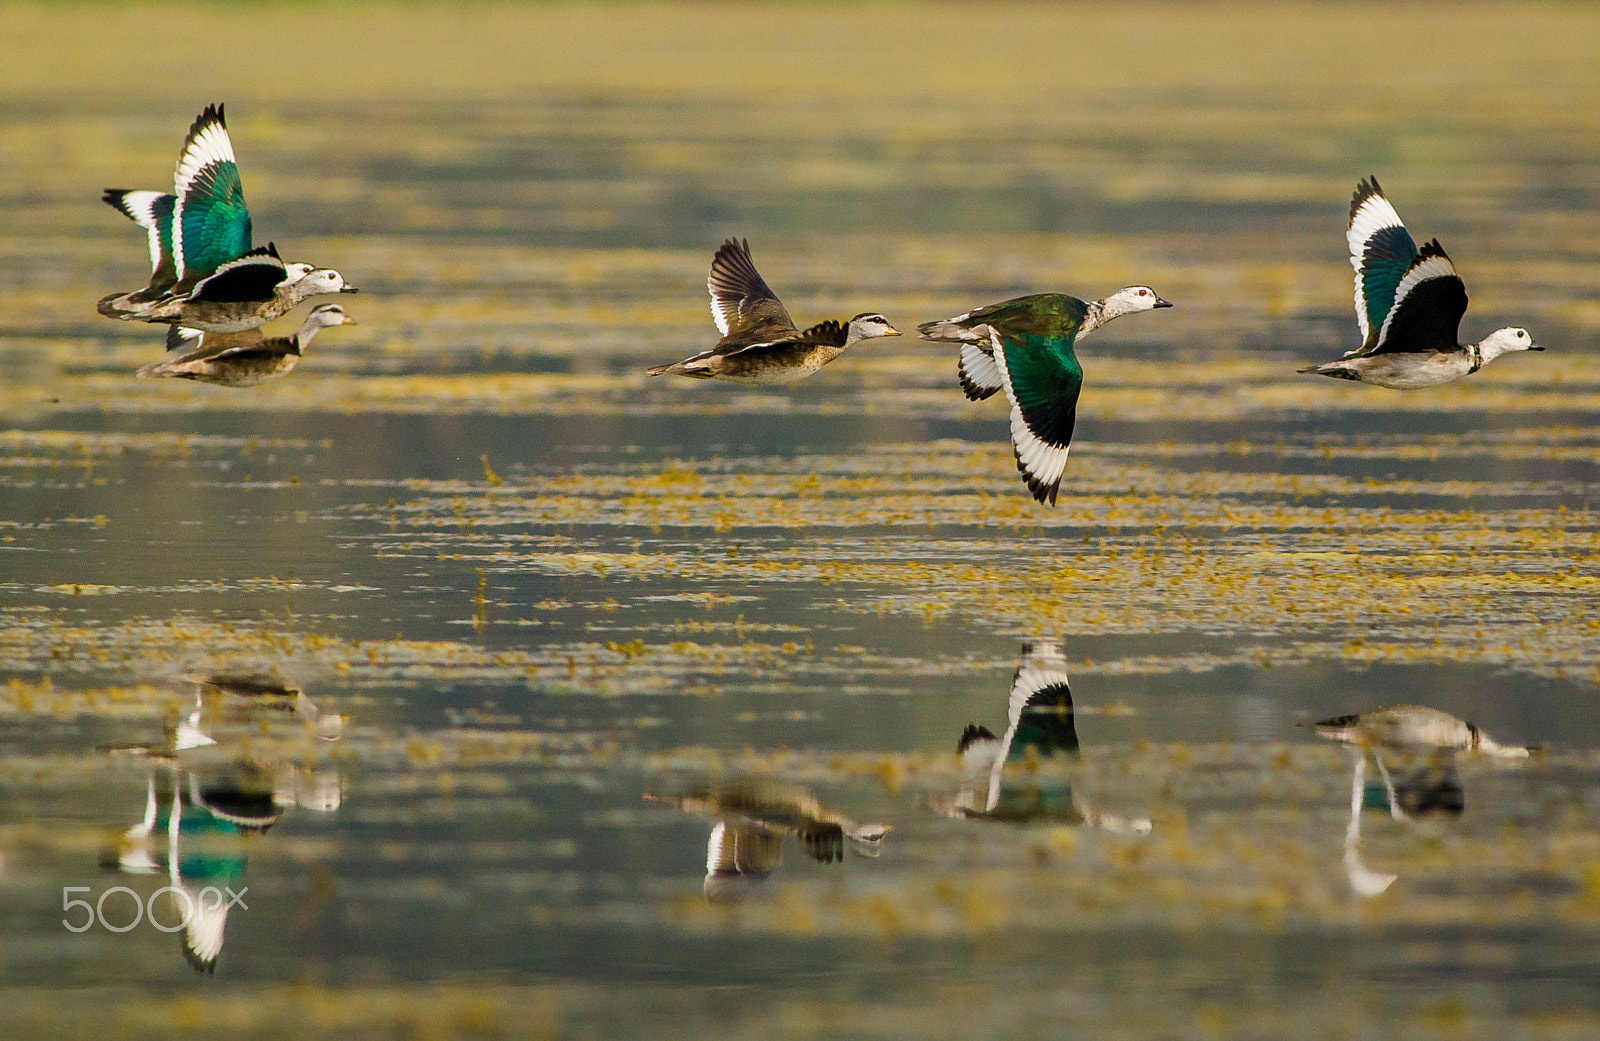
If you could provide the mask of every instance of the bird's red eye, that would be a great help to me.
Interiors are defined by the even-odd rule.
[[[1143,297],[1148,295],[1148,291],[1141,289],[1138,294],[1139,296]]]

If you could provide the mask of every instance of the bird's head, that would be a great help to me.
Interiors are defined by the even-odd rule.
[[[1120,315],[1140,312],[1158,308],[1173,307],[1171,303],[1161,298],[1154,290],[1147,286],[1136,285],[1124,288],[1106,298],[1103,305],[1106,311],[1114,315]]]
[[[354,293],[358,291],[354,286],[348,284],[338,270],[317,268],[309,271],[294,284],[302,299],[307,295],[333,293]]]
[[[307,315],[307,324],[322,328],[327,328],[342,325],[353,325],[358,324],[354,318],[349,316],[339,304],[330,303],[317,306]]]
[[[1526,329],[1515,327],[1507,327],[1495,331],[1478,344],[1485,363],[1504,353],[1527,350],[1542,351],[1543,347],[1535,343]]]
[[[847,343],[868,338],[902,336],[900,332],[892,326],[884,316],[878,313],[860,313],[850,320],[847,336]]]

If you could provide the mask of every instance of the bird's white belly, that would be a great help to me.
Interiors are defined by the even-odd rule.
[[[1384,387],[1403,390],[1424,388],[1452,381],[1472,372],[1472,362],[1466,351],[1447,354],[1435,352],[1407,354],[1385,354],[1354,359],[1347,363],[1348,368],[1359,372],[1362,381]]]

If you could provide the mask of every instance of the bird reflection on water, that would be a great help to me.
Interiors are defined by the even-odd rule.
[[[1152,826],[1145,817],[1124,817],[1095,808],[1058,775],[1041,773],[1036,768],[1040,760],[1076,757],[1080,748],[1065,660],[1060,645],[1047,639],[1023,643],[1021,661],[1014,675],[1008,701],[1008,726],[1000,739],[982,725],[968,724],[958,742],[962,774],[961,788],[955,798],[935,807],[951,816],[969,819],[1014,822],[1048,822],[1087,826],[1118,834],[1147,834]]]
[[[195,681],[194,706],[169,725],[161,744],[110,746],[105,753],[141,757],[147,765],[145,807],[140,821],[122,832],[103,860],[106,868],[133,875],[167,875],[171,900],[161,922],[182,922],[183,957],[199,972],[214,973],[223,944],[231,894],[244,891],[237,881],[244,874],[249,834],[267,832],[290,807],[331,814],[342,802],[342,783],[335,767],[311,761],[315,756],[266,751],[260,741],[247,747],[232,734],[243,727],[258,735],[268,713],[286,713],[302,721],[308,735],[321,742],[338,740],[345,718],[321,712],[302,689],[269,676],[214,676]]]
[[[860,857],[877,858],[890,825],[878,823],[859,824],[822,806],[810,792],[800,786],[752,777],[679,795],[646,795],[647,800],[666,804],[680,810],[717,818],[709,837],[704,892],[711,901],[730,902],[742,899],[781,865],[787,838],[792,833],[810,858],[822,864],[843,863],[847,847]]]
[[[1461,815],[1466,804],[1457,769],[1458,756],[1473,754],[1504,761],[1527,760],[1531,749],[1499,744],[1477,727],[1447,713],[1422,706],[1406,705],[1384,707],[1309,724],[1321,737],[1351,745],[1354,750],[1350,817],[1344,841],[1343,863],[1351,889],[1360,896],[1376,896],[1386,891],[1399,876],[1368,869],[1360,856],[1360,815],[1363,808],[1386,809],[1395,821],[1406,821],[1429,814]],[[1369,754],[1377,768],[1381,783],[1369,791],[1366,780],[1366,765]],[[1408,767],[1392,776],[1383,756],[1386,751]]]

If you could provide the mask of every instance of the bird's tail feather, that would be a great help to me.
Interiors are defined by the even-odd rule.
[[[970,328],[956,323],[968,317],[963,315],[956,318],[923,323],[918,326],[919,333],[923,339],[938,342],[975,343],[989,343],[989,331],[987,325]]]

